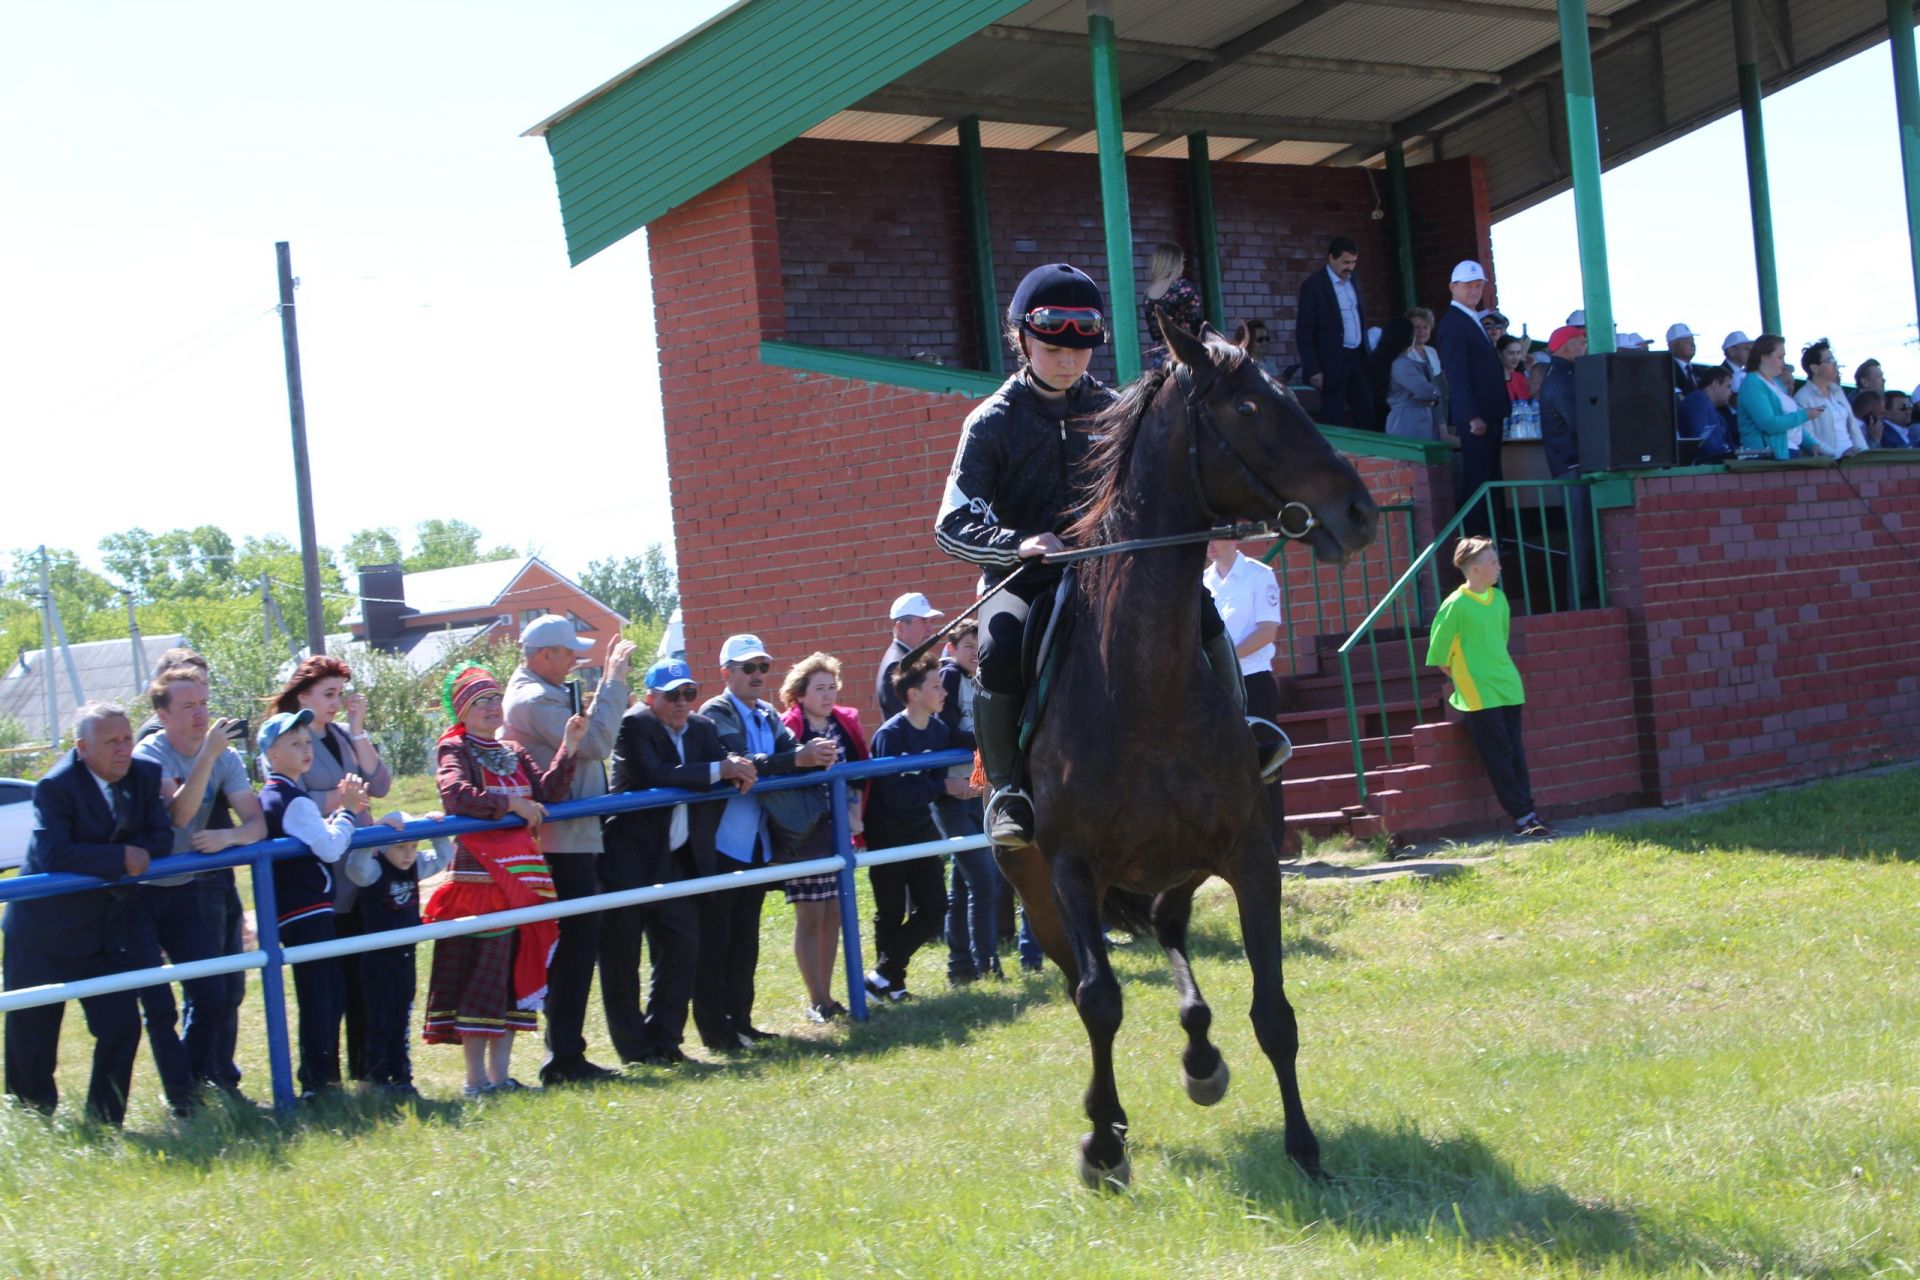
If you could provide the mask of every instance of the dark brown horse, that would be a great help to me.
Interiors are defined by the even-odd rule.
[[[1000,864],[1020,893],[1037,940],[1064,973],[1092,1045],[1093,1071],[1084,1104],[1093,1129],[1081,1143],[1081,1174],[1093,1187],[1127,1182],[1126,1121],[1112,1073],[1112,1045],[1122,1020],[1122,999],[1103,937],[1102,908],[1133,899],[1169,957],[1187,1042],[1182,1079],[1193,1101],[1211,1106],[1227,1092],[1228,1067],[1208,1036],[1211,1013],[1194,981],[1186,950],[1193,893],[1210,875],[1222,877],[1235,891],[1254,988],[1251,1016],[1259,1043],[1276,1069],[1285,1109],[1285,1150],[1304,1171],[1319,1172],[1318,1145],[1303,1110],[1295,1069],[1297,1023],[1283,991],[1277,832],[1271,830],[1251,731],[1207,669],[1201,645],[1203,545],[1198,542],[1089,560],[1070,608],[1077,610],[1045,719],[1035,734],[1029,765],[1037,818],[1035,845],[999,852]],[[1238,519],[1275,520],[1297,533],[1313,517],[1307,537],[1321,560],[1341,561],[1373,540],[1377,507],[1355,470],[1332,449],[1296,400],[1235,346],[1204,327],[1199,338],[1167,325],[1173,364],[1137,382],[1095,425],[1102,438],[1089,459],[1083,514],[1066,539],[1074,547],[1198,531]]]

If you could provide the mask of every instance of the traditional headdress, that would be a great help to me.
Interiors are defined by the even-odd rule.
[[[448,673],[443,682],[443,707],[449,719],[457,722],[468,705],[476,698],[484,694],[501,694],[501,688],[494,676],[487,668],[478,664],[467,664]]]

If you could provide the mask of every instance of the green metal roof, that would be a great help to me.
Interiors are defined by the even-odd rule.
[[[679,204],[726,179],[818,123],[1019,7],[1023,0],[943,0],[931,4],[881,0],[746,0],[531,130],[529,136],[545,136],[555,165],[570,260],[579,263]]]

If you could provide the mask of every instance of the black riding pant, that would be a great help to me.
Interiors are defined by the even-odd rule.
[[[1027,574],[1007,588],[994,594],[982,607],[979,616],[979,662],[976,682],[989,693],[1018,696],[1025,691],[1022,662],[1024,628],[1033,602],[1043,593],[1052,593],[1058,589],[1058,574],[1035,580]],[[1224,624],[1197,574],[1194,587],[1202,599],[1201,640],[1207,642],[1224,632]]]

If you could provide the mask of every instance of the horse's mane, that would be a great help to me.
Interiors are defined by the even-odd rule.
[[[1079,482],[1084,501],[1079,514],[1067,529],[1063,540],[1071,547],[1091,547],[1122,540],[1128,520],[1136,514],[1127,501],[1127,478],[1142,428],[1175,367],[1171,361],[1129,384],[1110,405],[1095,415],[1090,426],[1096,442],[1082,460]],[[1092,558],[1084,564],[1079,575],[1089,603],[1100,613],[1103,648],[1112,611],[1097,607],[1122,584],[1130,556]],[[1216,375],[1234,372],[1245,359],[1244,349],[1216,335],[1205,339]]]

